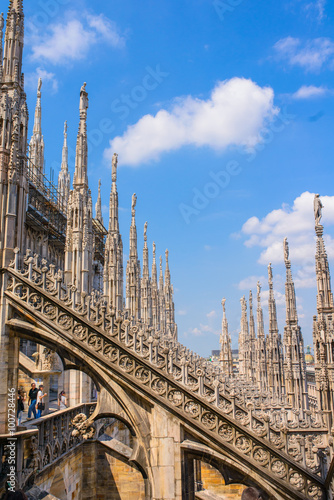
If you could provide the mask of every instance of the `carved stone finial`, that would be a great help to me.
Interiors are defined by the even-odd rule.
[[[320,225],[320,221],[322,217],[322,211],[323,205],[320,199],[319,194],[315,194],[314,201],[314,211],[315,221],[315,225],[318,226]]]
[[[257,294],[258,300],[259,300],[261,292],[261,285],[259,280],[257,283]]]
[[[153,253],[154,257],[156,253],[156,245],[154,241],[153,243]]]
[[[40,77],[38,80],[38,84],[37,91],[39,95],[40,96],[42,84],[42,80]]]
[[[166,249],[165,254],[166,260],[167,265],[168,263],[169,253],[168,249]]]
[[[162,256],[160,256],[160,270],[162,270]]]
[[[66,136],[68,128],[67,121],[65,121],[64,126],[64,136]]]
[[[144,227],[144,240],[146,243],[147,239],[147,230],[148,224],[149,223],[145,222]]]

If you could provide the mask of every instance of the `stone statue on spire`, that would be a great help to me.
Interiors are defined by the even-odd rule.
[[[137,199],[137,198],[136,194],[133,194],[132,199],[132,217],[136,216],[135,215],[135,210]]]
[[[112,159],[112,182],[116,182],[117,178],[117,174],[118,158],[118,154],[116,153],[114,153]]]
[[[289,247],[287,239],[287,237],[285,237],[283,242],[284,254],[284,258],[285,264],[288,260],[289,262]]]
[[[318,226],[320,225],[320,221],[322,217],[322,210],[323,206],[319,196],[319,194],[316,194],[314,198],[314,211],[315,221],[315,225]]]
[[[38,80],[38,85],[37,89],[38,95],[41,91],[42,84],[42,80],[40,77]]]
[[[80,92],[80,111],[86,111],[88,108],[88,94],[86,90],[86,81],[82,86]]]
[[[148,224],[149,223],[145,222],[144,227],[144,241],[147,241],[147,230]]]
[[[224,315],[226,313],[225,306],[226,302],[226,298],[223,298],[221,302],[223,309]]]

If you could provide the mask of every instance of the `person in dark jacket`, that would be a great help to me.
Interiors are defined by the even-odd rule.
[[[28,406],[29,404],[28,412],[28,419],[31,419],[31,413],[33,413],[35,419],[36,417],[36,405],[38,390],[35,383],[31,383],[31,388],[28,395]]]
[[[20,426],[21,424],[22,414],[24,410],[24,404],[25,396],[23,391],[22,390],[18,390],[17,403],[17,426]]]

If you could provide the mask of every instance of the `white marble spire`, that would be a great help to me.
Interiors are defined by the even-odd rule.
[[[140,296],[141,288],[141,274],[140,263],[138,259],[137,241],[136,214],[136,208],[137,198],[136,194],[133,194],[132,198],[130,235],[129,256],[126,273],[126,295],[127,309],[130,316],[135,320],[139,320],[141,316],[141,300]]]
[[[100,221],[103,226],[102,208],[101,189],[101,179],[99,180],[98,189],[98,196],[97,201],[95,207],[95,213],[96,219]]]
[[[36,184],[43,183],[44,165],[44,139],[42,133],[42,128],[41,121],[42,117],[41,96],[42,79],[40,77],[38,81],[37,92],[37,100],[34,119],[33,134],[30,141],[29,150],[29,168],[32,175],[32,181]]]
[[[66,206],[68,200],[70,189],[70,175],[68,167],[68,155],[67,132],[67,121],[65,121],[64,126],[64,139],[62,151],[62,158],[61,169],[58,178],[58,190],[63,199]]]
[[[308,409],[308,401],[304,347],[304,342],[300,326],[298,324],[295,289],[291,271],[291,262],[289,258],[289,248],[287,238],[285,238],[283,243],[284,255],[286,270],[285,296],[286,302],[286,324],[284,330],[283,344],[284,352],[284,373],[286,393],[288,400],[292,407],[304,410]]]
[[[273,395],[277,397],[281,397],[284,390],[283,357],[282,343],[278,328],[276,304],[273,286],[273,276],[271,262],[268,266],[269,299],[268,297],[269,327],[269,332],[267,344],[268,375],[269,387]]]
[[[317,314],[314,318],[313,323],[313,338],[315,358],[315,372],[318,400],[318,408],[326,413],[329,429],[334,425],[334,364],[333,341],[333,316],[334,312],[333,301],[333,295],[331,289],[331,281],[330,272],[327,254],[323,237],[323,227],[320,223],[322,216],[322,212],[323,206],[319,194],[316,194],[314,200],[315,231],[317,236],[315,262],[316,269],[317,291]]]
[[[250,289],[249,296],[249,376],[251,380],[255,381],[256,377],[256,363],[255,359],[256,343],[256,337],[255,324],[253,310],[253,299],[252,292]]]
[[[221,349],[220,352],[220,365],[222,369],[223,374],[227,376],[231,376],[233,372],[233,363],[231,345],[231,338],[228,329],[228,324],[226,316],[226,300],[227,299],[223,298],[221,304],[222,302],[223,311],[222,328],[220,338]]]
[[[9,4],[6,26],[3,54],[2,81],[8,85],[21,85],[22,80],[21,76],[22,72],[23,46],[24,46],[24,23],[23,4],[22,0],[11,0]]]
[[[118,160],[118,156],[115,152],[112,159],[112,183],[110,195],[109,212],[109,225],[105,248],[105,257],[103,277],[104,285],[104,294],[110,306],[114,309],[117,317],[123,309],[123,247],[122,238],[119,230],[118,207],[117,174]]]
[[[261,286],[259,280],[257,283],[257,329],[256,352],[256,378],[258,386],[260,390],[267,390],[268,386],[267,360],[266,345],[266,340],[265,336],[264,325],[263,312],[261,302]]]
[[[79,187],[83,189],[88,189],[88,177],[87,173],[88,163],[88,155],[87,132],[87,113],[89,100],[88,99],[88,94],[86,90],[86,83],[84,83],[80,91],[80,106],[79,104],[80,118],[79,127],[78,131],[76,148],[75,171],[73,181],[73,186]]]

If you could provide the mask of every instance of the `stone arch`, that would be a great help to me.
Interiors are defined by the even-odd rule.
[[[60,500],[67,500],[67,490],[66,488],[63,474],[60,468],[56,466],[54,477],[53,477],[50,489],[50,494]]]
[[[73,367],[84,370],[93,376],[99,391],[99,395],[96,409],[91,418],[97,417],[101,414],[110,413],[110,403],[112,403],[126,415],[126,419],[135,432],[136,438],[134,446],[133,455],[130,460],[141,472],[145,481],[146,495],[149,499],[154,487],[153,473],[150,464],[149,448],[147,439],[150,434],[150,425],[148,419],[140,412],[136,408],[134,401],[123,387],[119,384],[116,376],[99,365],[97,361],[90,357],[88,364],[87,357],[84,352],[56,332],[51,329],[49,325],[43,328],[40,321],[38,326],[21,319],[24,316],[20,310],[20,317],[15,313],[16,319],[10,320],[9,325],[14,334],[21,338],[32,340],[43,345],[56,352],[60,357],[66,368]],[[150,406],[149,400],[145,405]]]
[[[135,431],[130,423],[124,418],[116,414],[111,413],[109,414],[99,414],[98,419],[94,420],[97,428],[97,437],[99,438],[104,435],[121,442],[133,450],[135,443],[136,435]]]
[[[183,464],[182,478],[184,483],[183,492],[185,500],[192,498],[191,495],[194,491],[195,473],[193,462],[195,460],[202,461],[218,470],[224,479],[226,485],[237,484],[254,487],[260,491],[262,496],[263,500],[285,500],[287,497],[276,489],[274,484],[270,484],[259,474],[254,472],[248,465],[246,460],[242,463],[236,460],[231,456],[225,455],[197,442],[186,440],[181,445],[182,448]]]

